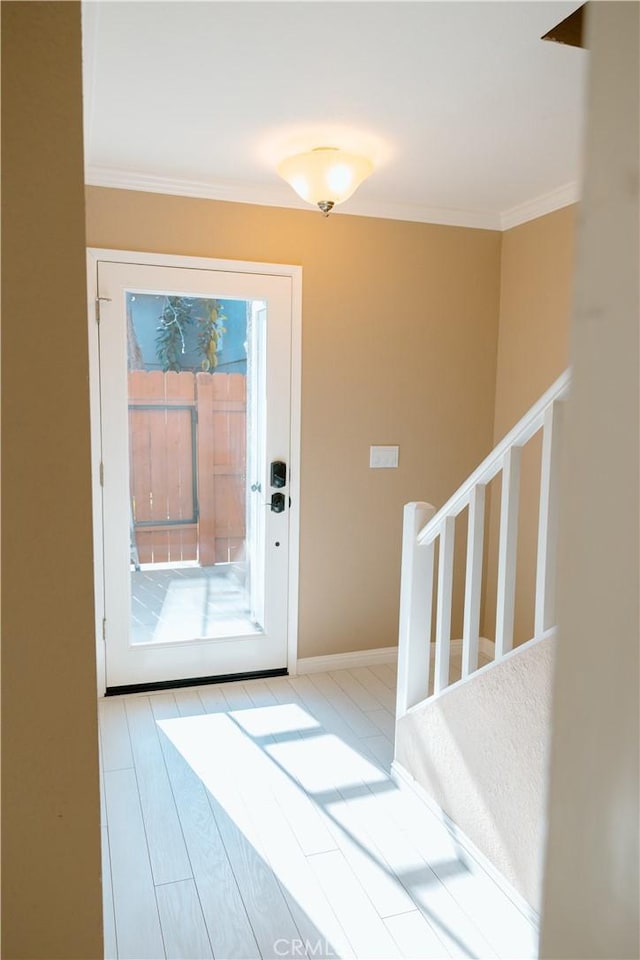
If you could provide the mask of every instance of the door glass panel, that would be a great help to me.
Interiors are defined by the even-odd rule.
[[[264,322],[265,304],[257,301],[232,300],[127,291],[128,416],[129,432],[131,619],[131,643],[138,644],[251,635],[261,632],[262,571],[255,551],[263,537],[264,509],[255,498],[262,488],[258,467],[262,440],[259,323]]]

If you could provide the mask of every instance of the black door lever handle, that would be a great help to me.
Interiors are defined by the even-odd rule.
[[[283,493],[279,493],[272,494],[270,506],[272,512],[277,513],[282,513],[285,509],[285,497]]]

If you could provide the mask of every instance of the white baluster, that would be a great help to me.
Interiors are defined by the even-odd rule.
[[[513,648],[516,573],[519,499],[521,447],[512,446],[506,451],[503,462],[497,593],[495,656],[496,661]]]
[[[396,713],[399,718],[412,706],[426,698],[428,691],[432,607],[434,543],[418,546],[417,535],[435,513],[435,508],[426,502],[408,503],[404,508],[401,580],[397,694]]]
[[[547,630],[555,625],[555,594],[558,522],[558,504],[562,437],[564,417],[564,402],[556,400],[547,409],[544,416],[539,517],[534,636],[539,637]]]
[[[437,602],[435,663],[434,678],[434,694],[437,694],[449,684],[451,625],[453,581],[453,569],[455,534],[455,516],[447,516],[443,521],[440,536],[438,576],[438,595]]]
[[[477,484],[471,492],[468,511],[468,528],[463,637],[462,668],[462,677],[466,678],[478,668],[478,650],[482,585],[483,550],[485,518],[485,494],[486,488],[484,484]]]

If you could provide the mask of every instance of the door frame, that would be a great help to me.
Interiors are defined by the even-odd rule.
[[[231,273],[283,276],[291,279],[292,299],[291,310],[290,461],[289,483],[290,487],[288,588],[287,611],[287,667],[290,675],[296,674],[298,639],[298,604],[299,582],[301,404],[302,282],[302,266],[242,261],[98,248],[87,248],[89,379],[93,521],[93,537],[96,657],[98,697],[104,697],[106,688],[106,644],[104,636],[105,612],[105,584],[102,487],[100,482],[102,453],[98,305],[98,261],[107,261],[116,263],[212,270]]]

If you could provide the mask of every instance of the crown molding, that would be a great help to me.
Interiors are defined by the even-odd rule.
[[[580,200],[580,184],[576,181],[571,181],[561,187],[502,212],[500,216],[500,229],[504,231],[524,223],[535,219],[577,202]]]
[[[573,182],[556,190],[500,213],[485,211],[433,207],[363,199],[359,196],[349,200],[345,208],[341,207],[333,212],[331,216],[349,215],[500,231],[506,230],[575,202],[579,199],[579,185]],[[288,187],[277,185],[266,186],[234,181],[199,181],[162,177],[103,166],[87,165],[84,179],[87,185],[231,202],[281,207],[311,212],[309,205],[300,200]]]
[[[501,229],[499,216],[491,211],[433,207],[380,201],[367,201],[358,196],[349,201],[349,208],[339,212],[355,215],[450,226],[472,228],[496,231]]]
[[[298,198],[289,187],[267,186],[229,181],[207,182],[167,178],[131,172],[122,169],[88,165],[85,171],[85,181],[87,185],[242,203],[282,207],[312,212],[308,204]],[[342,214],[492,230],[501,230],[499,216],[489,211],[471,211],[386,202],[370,201],[358,197],[348,201],[346,205],[332,212],[332,216]]]

